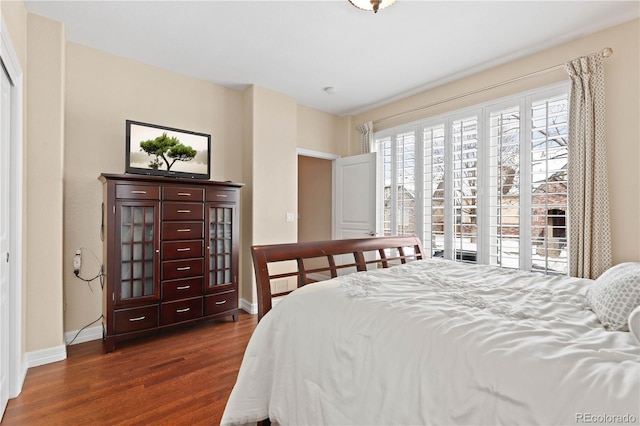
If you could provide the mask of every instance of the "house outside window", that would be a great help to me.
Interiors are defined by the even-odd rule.
[[[567,274],[567,185],[568,85],[562,84],[522,94],[375,133],[373,150],[378,152],[379,182],[378,235],[420,235],[427,254],[463,262],[489,264],[507,268],[540,271],[553,274]]]

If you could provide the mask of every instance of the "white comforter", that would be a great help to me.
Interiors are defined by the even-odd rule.
[[[370,425],[379,424],[412,425],[424,424],[455,425],[506,424],[511,425],[567,425],[591,423],[619,424],[640,422],[640,345],[631,333],[605,331],[591,311],[587,310],[584,294],[591,281],[511,271],[434,259],[374,271],[359,273],[303,287],[284,298],[261,320],[248,346],[239,374],[222,419],[222,425],[243,424],[268,418],[282,425]]]

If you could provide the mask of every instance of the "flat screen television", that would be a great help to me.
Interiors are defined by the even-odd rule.
[[[210,179],[210,165],[211,135],[130,120],[126,120],[126,173],[197,179]]]

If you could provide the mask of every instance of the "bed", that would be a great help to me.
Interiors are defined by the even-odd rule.
[[[234,388],[229,398],[221,423],[227,425],[274,422],[283,425],[359,425],[392,424],[476,425],[511,424],[515,425],[636,424],[640,421],[640,344],[637,337],[620,323],[617,332],[593,306],[597,281],[502,269],[496,267],[469,264],[425,256],[416,237],[389,237],[252,247],[258,291],[260,320],[248,345]],[[298,288],[272,304],[272,282],[295,277]],[[640,283],[619,272],[614,278],[631,288],[632,303],[640,304]]]

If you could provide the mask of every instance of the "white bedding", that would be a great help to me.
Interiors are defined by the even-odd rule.
[[[631,333],[606,331],[586,305],[584,294],[591,281],[503,270],[486,266],[467,265],[432,258],[392,268],[354,274],[303,287],[285,297],[260,322],[251,339],[222,420],[223,425],[243,424],[268,418],[282,425],[416,425],[420,424],[457,425],[506,424],[511,425],[564,425],[594,423],[640,423],[640,346]]]

